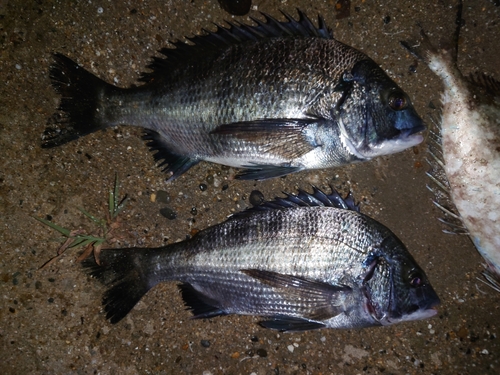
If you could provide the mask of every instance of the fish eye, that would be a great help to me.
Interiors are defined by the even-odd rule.
[[[402,110],[406,108],[408,103],[406,97],[403,93],[399,92],[394,92],[389,95],[388,102],[389,105],[393,110],[398,111]]]
[[[415,288],[421,286],[423,283],[424,282],[422,274],[418,271],[416,270],[414,270],[410,272],[408,276],[408,279],[410,286]]]

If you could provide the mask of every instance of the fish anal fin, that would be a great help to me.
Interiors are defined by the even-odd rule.
[[[269,320],[259,322],[260,325],[265,328],[274,329],[283,332],[290,331],[288,332],[298,331],[302,331],[318,329],[326,327],[326,325],[319,322],[311,321],[306,319],[282,315],[271,316]]]
[[[199,162],[199,160],[190,158],[185,156],[181,156],[174,153],[169,150],[169,146],[163,140],[158,132],[150,130],[147,130],[143,138],[146,142],[146,144],[152,152],[157,152],[153,154],[153,156],[156,162],[160,162],[159,167],[165,166],[161,171],[168,173],[172,173],[166,181],[172,181],[181,175]]]
[[[193,319],[210,318],[223,315],[227,315],[224,311],[219,308],[215,306],[216,302],[195,289],[191,284],[187,283],[180,283],[179,287],[183,299],[187,307],[193,314]]]
[[[281,177],[293,173],[300,171],[303,168],[297,167],[280,166],[268,165],[255,165],[243,170],[236,175],[236,179],[245,180],[263,180],[267,179]]]

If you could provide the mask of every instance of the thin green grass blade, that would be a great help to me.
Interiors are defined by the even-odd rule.
[[[94,216],[84,209],[79,207],[78,209],[86,216],[96,224],[101,226],[105,224],[105,221]]]
[[[47,220],[41,218],[35,217],[33,217],[37,220],[48,226],[64,235],[65,236],[67,237],[71,237],[70,232],[71,234],[71,231],[67,229],[57,225]]]

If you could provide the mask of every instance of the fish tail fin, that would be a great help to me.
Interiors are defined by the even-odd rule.
[[[112,249],[102,250],[99,254],[98,258],[91,256],[82,261],[82,265],[87,272],[109,288],[105,293],[102,300],[107,319],[113,324],[117,323],[125,317],[146,293],[159,282],[159,281],[150,270],[149,266],[151,257],[155,249],[147,249],[128,248],[124,249]]]
[[[115,87],[107,83],[81,67],[75,62],[69,58],[56,52],[53,56],[55,61],[51,66],[49,72],[52,85],[57,93],[61,94],[61,101],[57,112],[48,120],[47,125],[42,137],[42,148],[48,148],[55,147],[76,139],[82,136],[104,128],[104,124],[99,120],[99,104],[101,93],[107,89],[115,89]]]
[[[457,61],[459,37],[461,29],[464,24],[464,20],[462,19],[463,1],[459,0],[455,6],[455,28],[448,38],[432,42],[424,30],[423,26],[419,23],[418,24],[420,31],[420,38],[419,42],[415,42],[401,41],[400,44],[414,56],[419,59],[429,64],[433,58],[439,57],[440,59],[444,58],[448,60],[452,65],[456,66]]]

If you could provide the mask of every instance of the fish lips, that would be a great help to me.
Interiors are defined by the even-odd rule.
[[[370,159],[377,156],[387,155],[403,151],[419,144],[424,140],[424,136],[421,134],[415,134],[427,129],[423,124],[412,128],[400,131],[397,135],[389,139],[381,141],[379,143],[358,151],[360,155],[367,159]]]
[[[365,293],[366,301],[366,308],[368,312],[375,321],[383,326],[396,324],[400,322],[426,319],[435,316],[438,312],[436,308],[441,302],[440,299],[430,284],[426,284],[414,289],[410,290],[409,295],[411,303],[407,306],[399,307],[394,295],[390,295],[388,303],[388,311],[384,312],[382,308],[373,303],[368,293]]]

